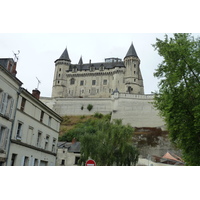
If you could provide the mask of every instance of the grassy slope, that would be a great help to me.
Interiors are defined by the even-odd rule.
[[[79,123],[85,122],[87,120],[92,118],[93,120],[94,118],[94,116],[92,115],[88,116],[64,116],[60,128],[59,136],[61,136],[66,132],[71,129],[74,128],[75,125]]]

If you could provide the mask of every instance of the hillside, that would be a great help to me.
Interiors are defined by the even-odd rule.
[[[76,124],[85,122],[86,120],[96,118],[92,115],[88,116],[64,116],[60,128],[59,136],[61,136],[69,130],[74,128]]]

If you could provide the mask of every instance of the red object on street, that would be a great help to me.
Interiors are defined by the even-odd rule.
[[[96,162],[93,160],[89,160],[86,162],[86,166],[96,166]]]

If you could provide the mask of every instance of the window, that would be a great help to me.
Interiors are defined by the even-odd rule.
[[[17,130],[16,139],[21,139],[22,133],[22,128],[23,124],[20,122],[18,122]]]
[[[39,131],[38,134],[37,138],[37,142],[36,146],[40,148],[41,148],[42,134],[43,133]]]
[[[134,64],[134,68],[136,68],[136,64]]]
[[[23,111],[24,111],[25,106],[26,102],[26,100],[23,96],[21,103],[21,105],[20,110]]]
[[[47,150],[48,150],[49,138],[51,136],[47,135],[46,136],[45,145],[44,149]]]
[[[136,71],[134,71],[134,74],[136,74]]]
[[[80,82],[81,87],[83,84],[84,86],[84,81],[82,79]]]
[[[107,85],[107,80],[103,80],[103,85]]]
[[[28,166],[29,164],[29,158],[25,156],[24,159],[23,167],[24,166]]]
[[[94,65],[91,65],[90,67],[90,71],[95,71],[95,69]]]
[[[77,165],[80,158],[81,157],[77,157],[76,155],[75,160],[75,165]]]
[[[38,159],[35,159],[34,162],[34,166],[38,166]]]
[[[45,111],[41,111],[40,120],[40,122],[43,122],[44,112]]]
[[[17,154],[12,154],[11,161],[11,166],[15,166],[16,158],[17,158]]]
[[[70,85],[74,85],[75,83],[75,79],[73,78],[71,79],[70,80]]]
[[[96,80],[92,80],[92,85],[96,85]]]
[[[61,165],[65,165],[65,160],[62,159],[61,161]]]
[[[6,151],[4,150],[6,150],[8,138],[9,130],[7,127],[0,125],[0,150]]]
[[[55,150],[56,144],[56,138],[53,138],[52,148],[52,152],[54,152],[55,154],[56,148]]]
[[[101,64],[99,70],[102,71],[104,70],[104,68],[103,64]]]
[[[52,127],[51,126],[51,123],[52,117],[49,116],[48,126]]]
[[[14,101],[13,98],[6,93],[2,92],[0,92],[0,112],[3,116],[4,115],[9,118],[11,117],[13,106]]]

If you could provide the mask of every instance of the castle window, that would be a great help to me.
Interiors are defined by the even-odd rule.
[[[104,70],[104,68],[103,64],[101,64],[99,70],[102,71]]]
[[[134,74],[136,74],[136,71],[134,71]]]
[[[90,66],[90,71],[95,71],[95,68],[93,64]]]
[[[96,80],[92,80],[92,85],[96,85]]]
[[[136,79],[134,79],[134,82],[136,82]]]
[[[70,81],[70,85],[76,84],[75,83],[75,79],[73,77]]]
[[[134,68],[136,68],[136,64],[134,64]]]
[[[84,81],[82,79],[80,82],[81,87],[83,84],[84,86]]]
[[[103,85],[107,85],[107,80],[103,80]]]
[[[58,70],[61,71],[61,68]]]

